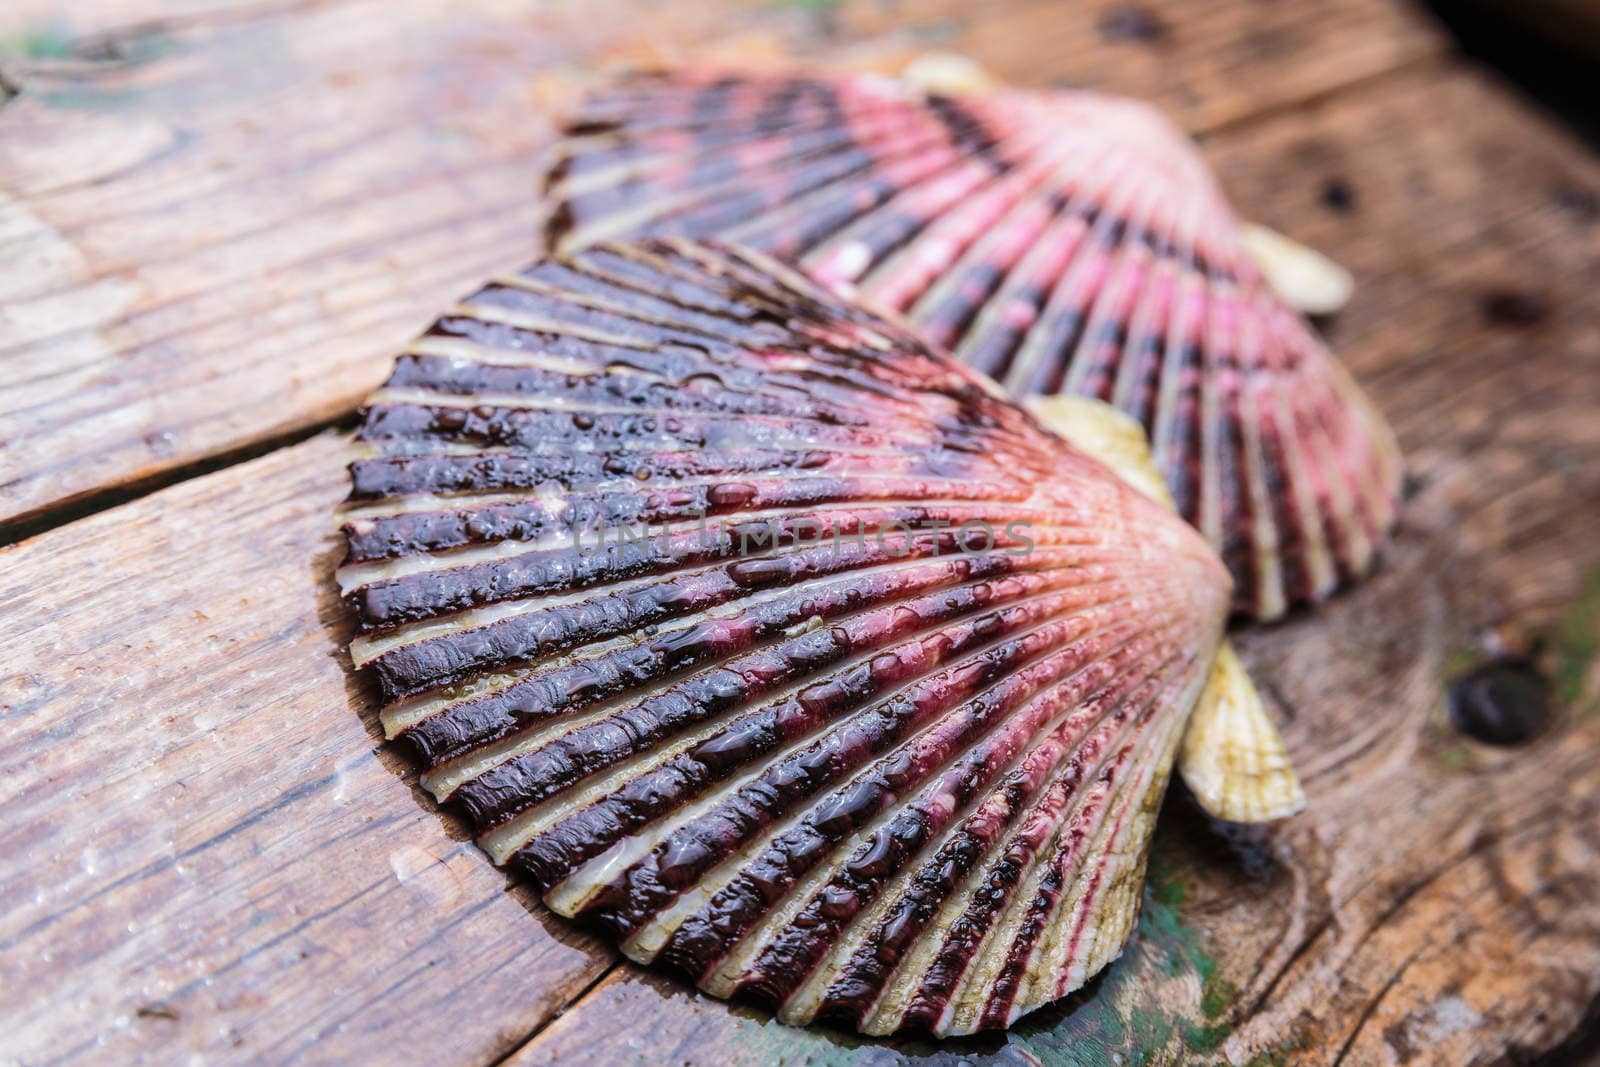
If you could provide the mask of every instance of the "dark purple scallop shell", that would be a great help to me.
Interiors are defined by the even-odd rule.
[[[1120,951],[1136,913],[1149,832],[1180,733],[1218,646],[1230,596],[1226,571],[1195,531],[1070,448],[971,372],[906,331],[756,254],[682,242],[594,247],[483,286],[414,343],[367,406],[343,519],[350,552],[339,577],[361,626],[351,656],[381,687],[386,734],[410,742],[433,794],[466,810],[491,857],[528,875],[553,909],[607,930],[634,959],[672,964],[716,996],[757,996],[794,1023],[825,1019],[871,1032],[965,1033],[1002,1025],[1080,985]]]

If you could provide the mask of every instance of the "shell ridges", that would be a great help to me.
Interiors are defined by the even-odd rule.
[[[1265,619],[1321,599],[1365,572],[1395,521],[1402,466],[1392,432],[1303,319],[1273,289],[1255,261],[1263,245],[1273,272],[1309,306],[1328,311],[1348,296],[1348,277],[1306,249],[1241,228],[1194,145],[1155,111],[1138,103],[1089,92],[972,91],[949,97],[880,77],[818,77],[688,71],[633,76],[596,95],[575,117],[546,184],[554,206],[547,237],[555,248],[577,248],[598,236],[648,233],[725,238],[793,263],[825,284],[906,316],[912,325],[1017,396],[1071,394],[1107,401],[1141,422],[1181,513],[1207,536],[1234,574],[1236,611]]]
[[[430,790],[464,810],[490,856],[527,876],[553,910],[601,928],[632,957],[678,968],[715,995],[763,999],[794,1023],[823,1018],[872,1032],[963,1033],[1000,1026],[1081,984],[1118,952],[1131,928],[1153,811],[1221,638],[1231,593],[1226,569],[1194,530],[1068,446],[973,372],[906,329],[751,250],[668,239],[593,247],[487,284],[433,324],[367,406],[352,465],[342,584],[359,624],[352,658],[379,683],[386,734],[412,747]]]

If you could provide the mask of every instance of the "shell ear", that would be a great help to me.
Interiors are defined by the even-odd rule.
[[[1339,311],[1347,304],[1354,291],[1354,279],[1348,270],[1327,256],[1264,225],[1246,222],[1241,225],[1241,240],[1245,251],[1256,264],[1269,286],[1288,305],[1305,315],[1327,315]]]
[[[1287,817],[1305,809],[1306,799],[1282,739],[1245,668],[1228,641],[1220,647],[1206,685],[1186,728],[1179,757],[1179,773],[1203,809],[1219,819],[1243,823],[1260,823]]]
[[[932,51],[921,54],[913,60],[901,71],[900,78],[927,93],[956,96],[992,91],[1001,87],[997,79],[971,58],[956,52]]]
[[[1152,457],[1147,436],[1138,422],[1112,406],[1097,400],[1064,394],[1028,398],[1023,405],[1047,427],[1065,439],[1075,448],[1107,466],[1122,480],[1148,497],[1175,511],[1176,505]]]
[[[1179,773],[1205,811],[1219,819],[1255,824],[1289,816],[1305,808],[1306,800],[1283,741],[1248,674],[1229,643],[1224,641],[1187,727],[1179,756]],[[1025,406],[1046,425],[1078,449],[1105,464],[1131,486],[1171,508],[1174,504],[1154,463],[1143,430],[1137,422],[1111,406],[1095,400],[1066,396],[1031,398]]]

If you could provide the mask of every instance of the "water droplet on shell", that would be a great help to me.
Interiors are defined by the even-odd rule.
[[[913,1027],[960,1034],[993,1027],[1064,994],[1107,964],[1131,931],[1138,897],[1096,890],[1136,879],[1178,740],[1229,613],[1227,571],[1194,529],[1123,485],[920,338],[753,252],[672,241],[599,247],[527,268],[515,319],[472,299],[452,319],[478,323],[485,392],[503,400],[501,421],[526,427],[487,448],[470,430],[421,432],[404,396],[460,389],[460,362],[407,362],[406,392],[383,392],[369,406],[351,473],[361,526],[347,525],[348,558],[339,575],[360,625],[351,658],[378,681],[385,735],[411,742],[430,792],[466,812],[489,856],[526,874],[553,910],[611,932],[634,959],[672,963],[714,995],[765,998],[791,1023],[823,1018],[880,1034]],[[588,449],[566,448],[578,405],[604,403],[642,376],[704,386],[651,394]],[[970,521],[1002,529],[1019,515],[1028,518],[1032,553],[934,554],[924,521],[951,533]],[[706,447],[667,452],[651,430],[671,418],[719,427]],[[827,515],[861,536],[832,543],[756,535]],[[1080,942],[1051,933],[1077,913],[1067,886],[1085,886],[1098,937]],[[447,891],[443,870],[407,862],[395,868],[412,886]],[[709,545],[699,527],[698,500],[718,513]],[[576,545],[566,516],[595,521]],[[912,552],[877,533],[905,528]]]

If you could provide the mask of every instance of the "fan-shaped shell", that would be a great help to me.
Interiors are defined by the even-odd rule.
[[[1365,570],[1394,519],[1401,466],[1391,432],[1309,328],[1264,283],[1218,186],[1189,141],[1143,104],[1091,93],[1001,91],[946,98],[873,76],[828,80],[783,76],[672,74],[635,77],[595,96],[577,118],[550,174],[550,239],[561,248],[624,233],[716,235],[786,259],[832,287],[858,288],[875,303],[902,312],[931,339],[1019,395],[1066,393],[1107,400],[1142,423],[1181,511],[1218,548],[1234,577],[1237,610],[1260,617],[1278,617],[1293,603],[1316,601]]]
[[[1219,819],[1253,824],[1277,820],[1304,810],[1307,801],[1283,741],[1254,684],[1227,640],[1219,648],[1210,676],[1186,727],[1177,762],[1179,773],[1202,808]],[[1026,406],[1045,424],[1077,449],[1102,461],[1131,487],[1167,506],[1176,509],[1138,423],[1101,401],[1071,396],[1033,397]]]
[[[911,1027],[952,1034],[999,1026],[1081,984],[1120,951],[1136,912],[1148,833],[1180,736],[1216,652],[1230,597],[1226,569],[1192,529],[1041,427],[974,374],[903,330],[757,255],[683,243],[597,247],[485,285],[417,340],[367,407],[344,518],[349,554],[339,576],[361,625],[351,656],[382,688],[385,733],[411,742],[433,794],[466,810],[490,856],[527,874],[553,909],[608,930],[633,959],[672,963],[717,996],[747,994],[777,1004],[786,1021],[826,1018],[878,1034]]]

